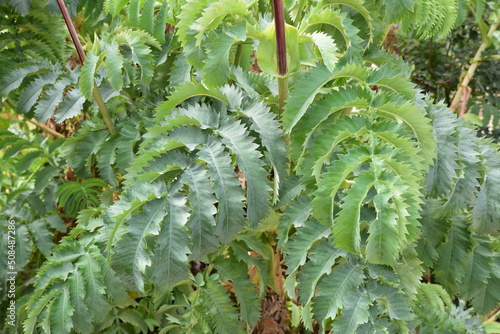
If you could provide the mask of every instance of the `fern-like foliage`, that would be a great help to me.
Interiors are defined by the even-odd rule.
[[[63,220],[59,217],[56,204],[57,200],[55,194],[62,181],[62,162],[59,156],[59,148],[61,141],[49,141],[39,136],[29,137],[24,133],[13,130],[0,129],[0,154],[2,158],[0,164],[0,183],[2,190],[0,197],[0,228],[2,232],[0,253],[2,257],[2,268],[0,272],[0,278],[5,280],[8,272],[21,272],[29,266],[32,260],[32,256],[45,257],[50,255],[54,246],[53,242],[55,231],[66,232],[67,228]],[[12,245],[15,245],[15,263],[8,266],[8,259],[9,249],[13,250]],[[1,285],[0,290],[1,301],[5,300],[6,295],[5,285]],[[7,231],[15,231],[14,235]]]
[[[19,301],[18,329],[25,332],[84,333],[234,333],[255,332],[269,324],[284,332],[386,333],[441,332],[482,333],[482,324],[470,312],[485,314],[499,304],[498,248],[494,239],[499,234],[498,152],[490,142],[474,137],[474,131],[440,105],[432,106],[408,79],[411,69],[398,56],[377,50],[388,24],[404,21],[405,28],[413,24],[419,36],[428,37],[447,30],[453,22],[455,3],[441,0],[359,0],[285,1],[288,72],[283,76],[276,73],[276,44],[271,2],[247,0],[101,0],[75,0],[67,3],[88,57],[83,65],[78,64],[60,19],[51,23],[41,13],[58,14],[54,0],[43,5],[22,1],[12,6],[1,0],[2,20],[20,19],[4,36],[7,47],[0,57],[11,58],[0,80],[0,93],[7,108],[44,122],[54,116],[57,123],[65,121],[70,137],[54,141],[23,136],[23,124],[0,133],[2,169],[1,228],[7,230],[8,219],[18,219],[19,269],[30,278],[31,253],[42,254],[46,260]],[[96,88],[110,112],[117,131],[111,135],[97,112]],[[61,216],[72,229],[53,246],[54,229],[65,229]],[[288,81],[290,89],[284,108],[283,83]],[[45,33],[50,24],[58,27],[53,37]],[[47,39],[46,43],[29,44],[34,37]],[[420,282],[425,271],[427,280],[438,284]],[[2,253],[7,240],[0,238]]]
[[[126,189],[133,189],[145,183],[158,182],[172,182],[172,189],[166,184],[166,194],[171,192],[188,191],[187,195],[167,204],[172,210],[185,212],[181,222],[174,217],[161,221],[166,212],[152,223],[151,230],[142,222],[154,217],[146,208],[150,205],[147,198],[134,201],[131,221],[117,219],[108,247],[115,247],[115,236],[123,235],[113,252],[114,263],[133,270],[122,277],[132,288],[142,290],[145,267],[151,264],[158,284],[163,281],[167,290],[187,273],[187,268],[179,267],[174,271],[162,262],[152,262],[146,254],[150,252],[144,238],[156,234],[160,238],[169,237],[160,247],[169,247],[160,251],[169,253],[170,261],[184,264],[188,253],[193,260],[201,259],[204,255],[215,251],[221,242],[226,243],[237,232],[243,228],[247,219],[251,226],[256,226],[259,220],[266,216],[270,205],[268,173],[263,167],[271,165],[283,173],[285,160],[284,143],[272,125],[277,123],[261,103],[245,98],[241,91],[232,87],[224,87],[222,96],[230,102],[227,107],[216,109],[216,105],[202,104],[190,104],[172,111],[165,105],[160,107],[156,116],[160,121],[158,125],[147,130],[138,158],[132,163],[125,180]],[[180,102],[178,96],[205,94],[206,90],[197,91],[198,85],[187,85],[177,89],[169,99]],[[179,235],[189,241],[191,251],[178,252]],[[117,204],[116,209],[112,205],[109,215],[115,217],[122,212],[124,203]],[[238,179],[237,169],[244,178],[246,186],[244,192]],[[249,133],[250,129],[260,135],[261,142],[257,142]],[[143,218],[135,218],[134,213],[144,206]],[[144,262],[137,257],[137,252],[146,252]],[[261,150],[269,152],[270,162],[265,160]],[[189,210],[181,209],[186,204]],[[170,258],[176,254],[178,258]],[[218,210],[214,209],[217,202]]]
[[[487,292],[488,283],[498,280],[493,263],[496,254],[491,247],[491,242],[499,234],[498,215],[500,205],[499,198],[491,186],[492,178],[498,173],[499,163],[499,153],[495,146],[488,140],[476,137],[474,130],[462,120],[447,112],[447,108],[441,104],[433,106],[427,101],[426,108],[433,122],[439,149],[438,155],[425,180],[425,193],[428,198],[425,202],[422,223],[422,237],[417,244],[417,250],[426,267],[434,268],[436,280],[451,294],[456,294],[466,300],[472,300],[476,309],[480,312],[485,312],[499,302],[500,297],[497,293]],[[480,271],[477,266],[482,266]]]

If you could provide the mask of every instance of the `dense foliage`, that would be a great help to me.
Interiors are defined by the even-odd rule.
[[[81,65],[56,1],[2,0],[0,6],[2,14],[0,94],[2,98],[0,226],[7,232],[11,220],[16,221],[17,311],[14,326],[5,317],[5,333],[239,333],[286,332],[385,333],[481,333],[496,325],[488,315],[498,307],[500,278],[500,152],[490,140],[476,137],[474,127],[419,92],[410,81],[411,68],[398,56],[380,48],[390,25],[400,23],[422,38],[448,34],[466,1],[432,0],[358,0],[284,1],[286,54],[282,54],[278,20],[273,21],[274,2],[259,0],[73,0],[65,2],[87,57]],[[0,240],[2,310],[10,303],[6,290],[8,232]],[[277,61],[286,58],[285,74]]]

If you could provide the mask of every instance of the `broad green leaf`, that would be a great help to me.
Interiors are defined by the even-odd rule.
[[[38,102],[35,108],[35,115],[38,121],[43,124],[51,117],[52,117],[57,107],[63,99],[63,94],[69,84],[72,84],[68,78],[63,78],[57,81],[47,89],[44,91],[43,96]]]
[[[417,0],[384,0],[385,6],[385,14],[384,21],[387,23],[397,23],[401,21],[408,16],[412,14],[414,5]]]
[[[47,223],[41,220],[37,220],[32,222],[28,226],[29,230],[33,235],[36,242],[37,247],[45,256],[49,256],[52,250],[53,244],[52,238],[53,234],[49,231]]]

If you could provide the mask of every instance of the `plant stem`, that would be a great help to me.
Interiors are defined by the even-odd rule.
[[[63,134],[59,133],[47,126],[39,123],[37,121],[30,119],[27,118],[27,122],[28,121],[44,131],[55,137],[61,138],[65,138],[65,136]]]
[[[474,57],[471,61],[471,64],[461,83],[459,85],[458,90],[455,95],[450,105],[449,111],[455,113],[456,113],[461,99],[464,93],[476,70],[479,65],[482,53],[489,45],[483,38],[483,41],[479,47]],[[486,40],[490,39],[498,28],[499,22],[492,23],[488,32]],[[460,114],[460,116],[463,116],[463,110]]]
[[[278,73],[281,77],[278,78],[278,100],[279,112],[280,114],[284,111],[285,102],[288,97],[288,80],[285,76],[287,72],[286,45],[285,26],[284,9],[283,4],[283,0],[273,0],[273,6],[275,22],[276,39],[277,53],[277,59]]]
[[[57,2],[75,47],[78,55],[82,64],[85,62],[85,53],[79,39],[66,7],[63,0],[57,0]],[[116,131],[108,111],[101,96],[99,91],[94,84],[93,95],[94,99],[95,99],[108,130],[111,134]]]
[[[280,77],[278,79],[278,103],[280,114],[281,114],[284,109],[285,103],[285,102],[288,98],[288,78]]]
[[[241,57],[242,53],[242,48],[243,44],[238,44],[237,46],[233,64],[236,66],[239,66],[240,64]]]

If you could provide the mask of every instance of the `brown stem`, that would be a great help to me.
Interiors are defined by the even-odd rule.
[[[278,71],[281,76],[285,75],[287,71],[286,52],[285,26],[284,9],[283,4],[283,0],[273,0],[274,8],[275,25],[276,35],[277,55]]]
[[[59,133],[47,126],[39,123],[37,121],[30,119],[27,118],[28,121],[36,126],[42,130],[55,137],[61,138],[65,138],[65,136],[63,134]]]
[[[78,55],[82,64],[84,63],[86,58],[85,53],[81,44],[74,26],[63,0],[57,0],[57,2],[75,47]],[[111,134],[116,131],[111,119],[110,115],[105,105],[98,89],[94,86],[93,95],[96,101],[104,121],[108,129]]]

